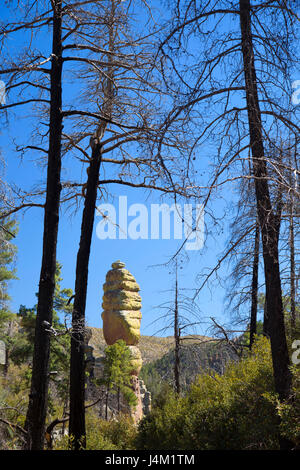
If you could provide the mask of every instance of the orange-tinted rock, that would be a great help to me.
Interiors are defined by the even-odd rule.
[[[104,291],[102,307],[103,307],[102,320],[103,318],[103,332],[105,340],[108,345],[114,344],[117,340],[122,339],[129,345],[134,345],[138,344],[140,338],[141,308],[141,298],[139,294],[139,286],[130,272],[125,268],[125,264],[119,261],[112,264],[112,269],[106,274],[106,281],[103,287]]]
[[[143,363],[141,354],[140,349],[136,346],[129,345],[128,347],[130,351],[131,357],[132,370],[131,374],[137,376],[138,376],[142,367],[142,363]]]
[[[132,387],[135,394],[137,398],[137,402],[135,407],[133,411],[132,412],[132,416],[134,420],[135,423],[137,423],[142,419],[143,415],[143,407],[140,389],[140,384],[139,380],[137,376],[133,376],[132,381]]]
[[[107,273],[105,282],[103,288],[104,292],[102,305],[103,309],[102,315],[103,323],[103,334],[106,342],[109,346],[121,339],[125,341],[130,350],[132,367],[132,387],[137,398],[137,405],[130,411],[136,423],[143,417],[143,410],[144,410],[142,398],[145,394],[141,395],[140,384],[138,377],[142,366],[142,358],[141,353],[137,345],[140,339],[141,309],[141,298],[139,294],[140,289],[133,275],[126,269],[124,263],[118,261],[112,264],[112,269]]]

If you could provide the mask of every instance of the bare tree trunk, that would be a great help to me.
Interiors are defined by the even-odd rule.
[[[92,155],[88,173],[81,229],[81,233],[79,249],[77,255],[75,293],[72,320],[71,354],[70,371],[70,410],[69,435],[73,439],[70,443],[71,447],[78,451],[81,448],[85,448],[86,443],[85,416],[85,312],[88,277],[88,269],[94,220],[101,159],[101,144],[97,141],[92,148]]]
[[[267,307],[266,294],[265,296],[264,305],[264,309],[263,326],[263,335],[269,338],[270,337],[269,330],[269,325]]]
[[[258,217],[262,236],[263,255],[266,286],[267,313],[269,318],[269,327],[274,375],[275,387],[281,401],[290,397],[291,386],[291,374],[289,368],[289,358],[285,332],[279,263],[278,242],[280,223],[272,208],[267,177],[266,161],[264,151],[261,117],[258,95],[251,26],[250,0],[240,0],[240,19],[242,42],[242,47],[246,93],[252,161],[254,175]]]
[[[105,409],[105,419],[107,422],[108,418],[108,406],[109,390],[109,384],[107,387],[106,394]]]
[[[252,276],[251,299],[251,305],[250,328],[250,342],[249,346],[251,351],[252,348],[257,328],[257,316],[258,294],[258,280],[259,258],[259,240],[260,236],[259,223],[257,220],[256,225],[255,233],[254,250],[253,267]]]
[[[53,45],[52,52],[50,102],[50,125],[46,197],[44,217],[43,252],[39,286],[34,348],[31,387],[25,426],[27,433],[27,440],[26,449],[41,450],[44,446],[45,422],[47,410],[48,394],[50,342],[50,336],[44,322],[51,325],[52,321],[53,299],[55,283],[56,253],[61,185],[60,179],[61,169],[61,149],[62,115],[61,109],[62,99],[61,79],[62,75],[62,4],[61,0],[54,0],[53,5]]]
[[[296,289],[295,283],[296,285],[295,264],[295,246],[294,223],[294,196],[292,191],[290,197],[291,197],[289,219],[289,234],[290,256],[290,320],[292,335],[295,330],[296,326],[296,305],[295,301]],[[292,177],[291,182],[292,184]]]
[[[176,270],[175,293],[175,297],[174,320],[174,328],[175,350],[175,363],[174,367],[175,387],[176,392],[179,396],[180,392],[180,360],[179,356],[180,344],[179,318],[178,317],[178,278],[177,263],[177,259],[176,262]]]

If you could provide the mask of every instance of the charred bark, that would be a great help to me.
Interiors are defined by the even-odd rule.
[[[285,332],[280,273],[279,266],[278,241],[280,226],[280,222],[273,211],[269,190],[266,160],[264,150],[261,116],[258,95],[251,26],[251,8],[249,0],[240,0],[240,20],[244,71],[251,151],[257,206],[257,212],[261,230],[266,288],[267,313],[269,320],[269,330],[274,374],[275,388],[280,400],[286,399],[290,396],[291,388],[291,374],[289,368],[289,358]]]
[[[270,337],[269,330],[269,321],[267,307],[266,296],[265,294],[264,308],[263,325],[263,335],[267,337],[268,338]]]
[[[258,295],[258,280],[259,258],[259,241],[260,235],[259,224],[257,220],[255,232],[254,249],[253,267],[252,274],[251,298],[251,304],[250,327],[250,342],[249,347],[251,351],[253,345],[254,339],[257,329],[257,317]]]
[[[71,355],[70,368],[70,418],[69,425],[70,447],[76,450],[84,448],[86,444],[85,415],[85,318],[86,299],[88,278],[88,269],[94,220],[101,159],[101,144],[98,142],[92,146],[92,155],[89,168],[84,202],[79,249],[77,255],[74,305],[73,307],[72,322]]]
[[[54,0],[53,5],[53,40],[51,70],[49,142],[46,198],[44,216],[43,251],[39,285],[32,372],[31,388],[25,426],[27,433],[26,449],[41,450],[44,446],[45,423],[48,399],[50,340],[50,336],[46,322],[48,326],[52,324],[53,299],[55,284],[56,254],[61,186],[61,150],[62,116],[61,108],[62,104],[62,88],[61,84],[62,72],[62,0]]]
[[[178,310],[178,285],[177,264],[177,260],[176,263],[176,270],[175,293],[175,297],[174,320],[174,328],[175,350],[175,361],[174,368],[175,388],[176,392],[179,396],[180,392],[180,359],[179,355],[180,351],[180,336]]]
[[[296,303],[295,299],[296,295],[296,284],[295,261],[295,248],[294,213],[294,197],[291,193],[290,211],[289,218],[289,235],[290,257],[290,320],[292,336],[295,331],[296,327]]]

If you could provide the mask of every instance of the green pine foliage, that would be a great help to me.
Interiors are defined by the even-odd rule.
[[[300,369],[299,364],[292,366],[293,378],[293,394],[292,398],[289,403],[280,403],[278,400],[273,402],[277,407],[281,419],[280,428],[283,436],[284,436],[292,442],[294,443],[296,449],[299,450],[300,448]]]
[[[160,407],[155,407],[149,416],[141,422],[136,447],[140,449],[215,450],[229,449],[233,450],[244,449],[278,449],[279,419],[280,414],[286,418],[283,423],[284,431],[297,444],[299,437],[299,417],[297,422],[295,407],[291,404],[286,407],[280,409],[274,391],[272,364],[269,341],[264,337],[258,337],[251,353],[237,363],[231,363],[227,368],[224,374],[220,375],[212,371],[200,376],[185,397],[178,398],[171,391]],[[292,428],[286,425],[292,423]]]
[[[249,327],[246,332],[242,334],[239,340],[239,343],[244,345],[247,346],[250,344],[250,332]],[[256,336],[262,336],[263,334],[263,322],[260,320],[258,320],[256,324]]]
[[[51,349],[50,372],[62,372],[68,368],[70,341],[70,337],[67,333],[66,322],[62,322],[60,318],[67,318],[71,312],[72,306],[67,303],[72,295],[72,289],[62,289],[61,284],[62,280],[61,275],[62,266],[57,262],[55,281],[56,279],[53,307],[54,305],[53,313],[51,343]],[[13,338],[13,343],[11,348],[10,357],[13,362],[18,365],[25,361],[30,361],[33,354],[33,349],[35,329],[36,311],[36,305],[31,308],[21,305],[17,315],[20,327],[17,334]]]
[[[5,377],[0,377],[0,408],[5,409],[5,418],[9,423],[18,424],[21,428],[24,424],[27,406],[31,375],[31,359],[32,361],[36,316],[36,305],[31,308],[21,305],[14,321],[14,334],[7,337],[6,345],[8,352],[8,372]],[[68,317],[72,308],[69,301],[72,295],[72,290],[62,288],[61,265],[57,263],[51,342],[50,363],[50,378],[48,408],[48,419],[49,423],[55,417],[63,415],[67,407],[69,389],[70,335],[67,330]],[[20,444],[20,433],[13,427],[6,428],[3,440],[0,432],[0,448],[18,448]],[[13,438],[7,436],[8,428],[14,434]]]
[[[131,373],[132,368],[131,359],[131,353],[124,340],[117,340],[114,344],[109,346],[105,349],[105,353],[103,375],[100,381],[101,384],[105,385],[109,393],[122,393],[128,405],[133,406],[136,404],[136,397],[132,389],[131,382],[132,378]]]
[[[159,371],[159,367],[161,364],[161,360],[156,361],[148,363],[143,366],[140,373],[140,377],[145,383],[147,389],[151,394],[152,401],[156,399],[161,394],[165,387],[169,382],[166,376],[163,376]],[[169,369],[171,371],[171,365]]]
[[[100,420],[96,413],[91,409],[87,415],[87,450],[115,450],[113,449],[122,450],[130,450],[134,449],[134,443],[136,436],[137,430],[132,419],[128,416],[120,414],[117,420],[110,421]]]
[[[95,407],[87,408],[86,421],[88,450],[222,450],[250,450],[279,449],[279,435],[290,440],[296,449],[300,449],[300,365],[293,365],[293,396],[288,403],[280,403],[274,391],[273,372],[269,340],[262,335],[262,323],[258,322],[256,341],[251,352],[246,347],[243,357],[239,360],[231,355],[227,346],[213,342],[191,345],[182,349],[181,356],[183,394],[179,398],[173,391],[173,368],[174,354],[172,350],[159,360],[144,365],[141,376],[152,393],[152,411],[136,426],[128,414],[120,413],[111,420],[100,419]],[[12,323],[18,326],[6,339],[9,362],[8,371],[0,377],[0,415],[8,424],[0,425],[0,449],[20,449],[22,445],[22,434],[28,402],[36,313],[36,306],[29,308],[22,304]],[[68,416],[70,341],[68,330],[69,316],[72,310],[72,290],[62,288],[61,265],[57,264],[56,280],[51,341],[49,399],[47,425],[56,418]],[[121,395],[131,408],[136,404],[136,398],[131,386],[131,353],[125,342],[121,340],[106,348],[103,375],[100,385],[105,385],[109,393]],[[53,449],[68,449],[68,437],[54,439]],[[287,324],[289,326],[289,298],[285,298]],[[247,331],[238,341],[248,345],[249,335]],[[4,284],[15,276],[13,272],[1,278]],[[3,299],[3,312],[9,312],[7,297]],[[292,335],[287,325],[288,340],[291,354]],[[2,260],[14,260],[4,256]],[[11,265],[7,263],[7,270],[11,270]],[[62,429],[62,423],[57,429]]]
[[[137,433],[137,429],[132,419],[128,416],[122,414],[118,416],[118,418],[111,421],[107,421],[99,418],[98,414],[92,409],[86,411],[86,418],[87,440],[86,450],[134,450]],[[68,450],[69,447],[68,436],[58,439],[54,443],[53,450]]]
[[[203,342],[197,343],[193,343],[186,345],[182,345],[179,352],[180,362],[180,379],[181,389],[184,393],[195,380],[198,375],[204,373],[208,370],[213,370],[221,374],[225,368],[227,363],[238,358],[232,349],[225,342],[211,341]],[[174,371],[175,355],[173,349],[162,357],[153,362],[148,363],[143,365],[140,375],[147,388],[151,393],[153,401],[164,389],[166,384],[172,387],[174,386]]]
[[[15,219],[6,218],[8,219],[1,220],[0,229],[0,339],[7,341],[5,330],[4,332],[7,321],[11,319],[13,316],[9,309],[9,303],[10,297],[8,294],[8,288],[10,280],[16,279],[16,271],[14,267],[14,263],[17,249],[13,242],[14,239],[18,231],[18,227]]]
[[[33,350],[35,327],[36,311],[35,307],[31,308],[21,305],[17,314],[19,326],[15,335],[10,338],[9,353],[9,360],[15,364],[20,365],[25,362],[29,363],[31,359],[33,354]]]
[[[62,266],[57,262],[56,277],[52,329],[50,348],[50,364],[49,368],[50,378],[49,409],[49,415],[54,415],[60,407],[62,407],[68,398],[69,382],[70,341],[70,337],[65,324],[60,318],[65,318],[71,313],[72,306],[67,302],[72,295],[72,289],[61,289],[61,272]],[[21,304],[16,319],[15,333],[11,336],[7,338],[6,344],[8,352],[9,367],[13,365],[21,368],[25,363],[28,367],[29,378],[31,372],[30,365],[32,360],[35,330],[36,314],[36,305],[30,309]]]
[[[24,434],[17,427],[24,428],[25,419],[28,402],[28,397],[30,386],[31,371],[30,370],[29,365],[25,363],[19,366],[12,364],[9,365],[8,373],[4,375],[0,375],[0,419],[4,419],[9,425],[2,425],[0,428],[0,450],[19,450],[23,443]]]

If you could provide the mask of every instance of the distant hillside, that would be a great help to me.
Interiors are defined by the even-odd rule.
[[[181,385],[183,390],[189,386],[196,378],[200,374],[209,370],[213,370],[221,374],[223,373],[227,363],[232,360],[238,359],[233,351],[228,345],[213,338],[197,335],[183,337],[182,346],[180,353],[180,371]],[[141,336],[139,347],[142,354],[143,361],[143,365],[140,376],[144,381],[148,390],[151,391],[153,398],[162,390],[164,383],[172,384],[174,381],[173,371],[174,367],[174,337]],[[102,329],[91,327],[92,336],[88,344],[94,348],[93,353],[94,357],[99,357],[103,355],[106,344],[103,335]]]
[[[180,354],[181,374],[182,388],[188,387],[195,379],[197,375],[210,369],[222,374],[227,363],[236,357],[232,350],[228,345],[213,338],[197,335],[191,335],[182,338],[182,346]],[[139,348],[141,352],[143,361],[143,367],[141,373],[141,377],[145,382],[148,389],[154,393],[164,382],[173,383],[174,355],[174,337],[141,336],[139,344]],[[103,334],[102,328],[89,327],[92,334],[88,344],[93,347],[93,355],[96,359],[104,356],[104,352],[106,345]],[[23,328],[20,325],[20,318],[16,317],[13,321],[9,322],[8,327],[10,336],[14,336],[18,332],[22,332]]]
[[[182,391],[186,389],[195,381],[197,376],[205,372],[214,371],[223,375],[226,365],[233,360],[237,360],[237,356],[227,344],[216,341],[203,341],[199,343],[185,343],[180,351],[180,382]],[[144,365],[140,374],[146,385],[148,390],[152,393],[153,397],[163,389],[163,384],[167,383],[173,386],[174,382],[174,364],[175,360],[174,349],[171,349],[168,353],[155,361]]]
[[[147,336],[141,336],[139,344],[139,348],[141,352],[144,364],[155,361],[161,358],[174,348],[174,338],[171,336],[167,337]],[[103,330],[101,328],[89,327],[92,332],[92,336],[88,344],[94,348],[93,354],[96,358],[103,355],[106,345],[103,334]],[[186,336],[184,340],[185,345],[193,345],[212,340],[212,338],[198,335],[191,336]]]

